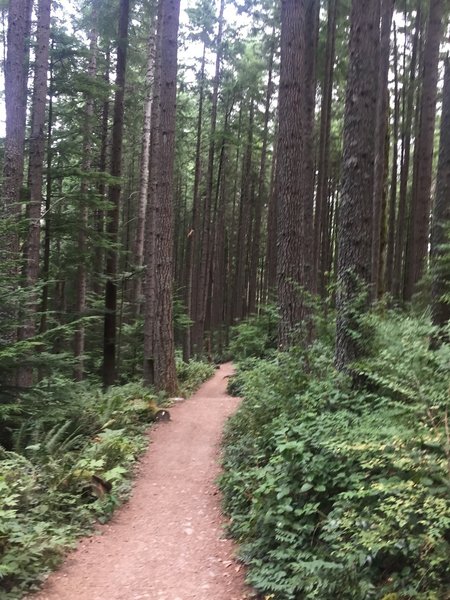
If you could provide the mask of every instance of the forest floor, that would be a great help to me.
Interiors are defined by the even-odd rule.
[[[219,473],[220,441],[225,421],[238,407],[239,399],[226,395],[227,378],[234,371],[228,362],[188,400],[170,408],[172,421],[158,425],[150,431],[150,444],[137,469],[137,477],[130,500],[118,511],[107,525],[99,526],[95,535],[81,540],[76,549],[70,553],[59,570],[49,576],[40,592],[27,598],[31,600],[240,600],[254,596],[244,582],[244,568],[235,560],[233,543],[226,538],[224,528],[225,520],[221,513],[220,496],[215,481]]]

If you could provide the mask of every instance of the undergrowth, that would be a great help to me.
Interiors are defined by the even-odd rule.
[[[0,597],[4,600],[18,599],[42,578],[43,574],[57,565],[66,551],[81,534],[88,532],[96,521],[105,522],[129,491],[133,465],[147,445],[145,430],[153,419],[160,398],[137,382],[110,388],[105,394],[89,384],[76,384],[66,378],[56,376],[40,383],[34,390],[21,398],[20,402],[12,401],[0,404],[1,441],[0,448]],[[188,395],[203,381],[210,376],[214,368],[203,363],[192,361],[188,364],[177,361],[181,393]],[[93,485],[93,474],[112,488],[109,493]]]
[[[241,408],[230,420],[225,439],[224,473],[221,479],[225,508],[231,517],[230,532],[240,543],[242,560],[249,565],[249,582],[268,599],[277,600],[413,600],[444,600],[450,597],[450,439],[448,419],[450,360],[450,345],[443,345],[437,353],[427,349],[433,331],[427,319],[389,313],[368,316],[374,334],[368,358],[356,366],[358,384],[334,370],[332,346],[328,339],[317,342],[306,351],[298,348],[263,359],[245,358],[229,387],[244,398]]]

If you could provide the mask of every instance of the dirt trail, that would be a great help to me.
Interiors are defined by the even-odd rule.
[[[234,549],[231,541],[224,537],[219,495],[214,482],[219,472],[218,461],[219,442],[226,418],[236,410],[239,400],[226,395],[227,378],[232,372],[232,364],[226,364],[216,371],[214,377],[204,384],[192,398],[171,408],[172,422],[161,423],[150,432],[151,442],[148,451],[141,461],[131,499],[108,524],[99,528],[101,534],[82,540],[76,550],[69,555],[60,569],[51,575],[40,592],[29,599],[36,600],[241,600],[251,596],[245,585],[243,571],[234,560]]]

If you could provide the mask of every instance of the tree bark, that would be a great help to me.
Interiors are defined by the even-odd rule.
[[[154,369],[156,390],[166,390],[170,394],[175,394],[177,390],[173,325],[173,212],[172,206],[173,196],[173,179],[175,144],[177,53],[177,40],[180,5],[180,0],[163,0],[163,11],[161,39],[160,121],[160,131],[155,226],[156,230],[155,243],[155,281],[157,304],[155,328],[155,358]]]
[[[449,241],[450,229],[450,60],[447,56],[445,70],[440,135],[440,144],[436,187],[436,191],[431,241],[431,255],[433,262],[432,299],[432,322],[438,327],[442,328],[450,321],[450,304],[448,295],[450,291],[450,268],[448,250],[443,246]],[[441,344],[443,339],[449,339],[444,336],[436,335],[431,346],[435,348]]]
[[[267,158],[268,135],[271,101],[273,93],[273,83],[272,79],[274,56],[274,38],[275,32],[273,29],[268,65],[268,78],[265,99],[263,132],[258,184],[258,189],[255,201],[254,230],[253,241],[251,251],[248,312],[251,314],[255,312],[256,306],[257,284],[258,267],[260,258],[262,208],[266,204],[267,198],[266,170]]]
[[[379,280],[381,245],[382,219],[382,206],[385,189],[386,157],[386,136],[388,121],[388,81],[390,46],[390,35],[394,6],[394,0],[381,0],[381,25],[378,76],[378,93],[375,138],[374,188],[373,195],[373,223],[372,246],[372,282],[371,293],[373,302],[379,298],[380,278]]]
[[[43,281],[41,308],[41,318],[40,322],[39,333],[44,333],[47,329],[47,318],[49,294],[50,256],[51,234],[51,218],[50,214],[52,195],[52,164],[53,154],[52,149],[53,127],[53,106],[54,82],[52,54],[54,47],[54,40],[52,39],[50,45],[49,85],[49,99],[47,125],[47,135],[46,182],[45,211],[43,216],[44,224],[44,240],[42,272],[41,277]]]
[[[101,173],[106,173],[108,169],[109,131],[110,103],[109,92],[108,95],[103,101],[101,117],[100,152],[98,168]],[[105,252],[100,246],[95,253],[93,270],[95,274],[93,284],[93,289],[95,293],[99,294],[103,292],[100,282],[102,276],[104,272],[104,264]],[[105,209],[99,208],[95,211],[94,218],[94,225],[96,233],[99,239],[103,239],[105,232]],[[103,79],[108,89],[110,82],[111,54],[109,44],[105,53],[105,59],[106,65]],[[105,183],[102,179],[98,185],[98,195],[101,201],[106,200],[106,187]]]
[[[321,256],[324,247],[323,240],[326,233],[325,224],[326,218],[329,170],[329,148],[331,124],[331,115],[335,50],[337,13],[339,0],[330,0],[328,10],[327,38],[325,56],[325,67],[324,80],[322,88],[322,97],[320,123],[319,157],[316,202],[314,224],[313,266],[316,276],[316,284],[315,289],[322,297],[325,293],[325,282],[323,270],[321,266]]]
[[[277,214],[276,191],[276,152],[278,135],[276,131],[274,138],[274,149],[272,157],[270,186],[267,216],[267,238],[266,249],[265,272],[265,281],[264,288],[266,295],[266,300],[271,302],[274,298],[274,292],[276,291],[277,275]]]
[[[394,39],[393,43],[394,47],[394,110],[392,130],[393,138],[392,144],[393,146],[390,191],[389,196],[388,233],[386,257],[386,262],[384,278],[384,287],[387,292],[392,292],[394,251],[395,245],[395,219],[397,199],[398,161],[399,130],[400,100],[398,80],[398,52],[397,41],[396,26],[394,23]]]
[[[223,340],[222,330],[225,319],[226,275],[226,229],[227,183],[229,179],[229,164],[227,152],[227,147],[229,132],[228,123],[230,115],[233,109],[234,98],[226,100],[225,114],[219,164],[216,198],[216,202],[214,236],[213,260],[211,272],[211,306],[210,327],[212,332],[216,334],[216,347],[218,352],[222,352]]]
[[[233,197],[231,216],[231,221],[229,230],[228,255],[228,272],[230,281],[227,292],[227,315],[226,322],[229,327],[233,324],[235,291],[235,284],[237,268],[237,246],[238,236],[237,227],[238,189],[239,167],[241,160],[241,142],[243,135],[243,126],[244,100],[241,99],[239,111],[237,130],[236,149],[234,161],[234,181],[232,197]]]
[[[418,153],[417,175],[413,185],[413,201],[411,209],[411,229],[410,250],[406,267],[405,296],[406,301],[411,300],[415,286],[421,278],[425,269],[428,253],[431,192],[433,153],[438,77],[439,49],[443,31],[443,18],[444,4],[443,0],[431,0],[426,40],[424,50],[423,81],[419,134],[417,143]]]
[[[12,278],[11,286],[17,285],[16,277],[18,272],[19,244],[17,229],[17,221],[21,212],[20,202],[24,171],[24,157],[29,51],[32,0],[10,0],[8,6],[7,52],[5,67],[5,88],[6,134],[3,167],[3,179],[0,203],[0,217],[11,222],[11,226],[2,242],[0,253],[2,264],[7,266],[7,270]]]
[[[28,183],[30,198],[27,213],[28,221],[28,231],[25,249],[25,271],[26,285],[31,288],[37,281],[39,272],[40,229],[43,177],[43,169],[45,153],[45,122],[46,118],[47,82],[49,59],[50,17],[51,0],[39,0],[36,42],[36,49],[30,138],[29,143],[29,164]],[[28,337],[34,333],[34,326],[30,320]],[[35,302],[35,296],[33,293],[33,313],[36,309]]]
[[[106,388],[116,381],[116,349],[117,297],[118,253],[116,246],[118,239],[121,187],[119,180],[122,170],[122,157],[124,114],[125,81],[128,39],[129,0],[120,0],[120,10],[118,28],[116,73],[116,86],[113,119],[111,153],[111,175],[117,179],[115,183],[110,184],[108,198],[111,207],[108,211],[106,232],[110,245],[107,251],[105,272],[106,278],[103,352],[103,383]]]
[[[403,114],[402,135],[402,161],[400,179],[399,200],[397,213],[394,258],[392,291],[395,299],[399,300],[402,294],[403,274],[403,259],[405,251],[406,214],[408,183],[410,168],[411,144],[415,86],[418,48],[420,33],[421,12],[419,7],[417,11],[415,25],[415,31],[413,40],[411,57],[409,83],[406,101],[406,113]]]
[[[195,324],[192,330],[192,342],[195,352],[201,353],[203,346],[203,338],[208,298],[208,288],[211,263],[212,259],[211,252],[212,247],[211,240],[211,212],[213,192],[214,165],[215,155],[215,137],[217,118],[217,109],[222,57],[222,43],[224,20],[224,12],[225,0],[221,0],[218,19],[218,32],[216,40],[216,57],[211,109],[210,141],[209,145],[205,195],[203,211],[203,227],[201,249]]]
[[[280,310],[279,347],[285,349],[291,344],[293,331],[300,324],[305,325],[309,314],[301,288],[311,291],[312,287],[311,251],[313,174],[312,121],[313,116],[312,103],[315,85],[313,76],[315,51],[312,45],[316,35],[311,35],[311,23],[315,22],[316,0],[283,0],[281,16],[281,60],[279,102],[279,125],[276,180],[278,213],[277,232],[278,251],[277,258],[277,291]]]
[[[83,179],[80,188],[80,217],[79,221],[80,227],[78,235],[78,255],[80,262],[78,266],[76,300],[75,311],[78,319],[83,318],[86,308],[87,282],[87,242],[88,220],[89,214],[88,207],[89,183],[87,179]],[[82,168],[83,174],[90,173],[92,164],[92,142],[94,111],[94,96],[88,92],[86,97],[84,130],[83,135],[83,147]],[[82,323],[77,326],[74,336],[74,356],[77,362],[74,371],[74,380],[81,381],[84,377],[85,328]],[[92,7],[91,17],[93,24],[89,37],[90,41],[90,58],[88,68],[88,76],[93,86],[97,72],[97,12],[94,0]]]
[[[155,54],[155,64],[151,121],[151,130],[149,156],[149,182],[145,224],[144,259],[145,265],[144,294],[145,298],[144,327],[144,361],[143,370],[144,380],[147,385],[155,385],[155,333],[157,313],[156,278],[155,254],[156,242],[157,193],[160,146],[160,127],[161,107],[160,103],[161,71],[161,48],[163,9],[163,0],[160,0],[158,6]]]
[[[313,263],[314,225],[315,148],[315,139],[314,135],[315,123],[315,104],[317,77],[316,73],[317,67],[316,63],[319,28],[319,22],[320,0],[306,0],[305,29],[305,54],[303,59],[305,78],[303,82],[303,94],[305,98],[305,122],[303,130],[303,149],[304,171],[302,175],[303,199],[302,203],[304,232],[300,259],[302,263],[302,286],[307,293],[311,294],[315,292],[317,278]],[[302,318],[309,322],[309,314],[308,301],[303,302]],[[309,341],[312,334],[311,323],[305,323],[307,337]]]
[[[51,0],[39,0],[38,7],[33,93],[31,117],[31,127],[29,143],[29,166],[28,177],[29,199],[26,212],[28,224],[27,234],[24,246],[24,280],[28,293],[27,304],[24,321],[19,330],[19,339],[25,340],[30,338],[35,334],[36,322],[35,322],[38,303],[37,293],[34,287],[38,281],[40,261],[40,229],[42,202],[43,176],[45,152],[45,129],[49,57],[50,21]],[[18,377],[21,387],[28,387],[32,385],[33,372],[31,368],[22,367]]]
[[[200,82],[198,111],[195,162],[193,196],[191,223],[191,227],[187,236],[187,247],[186,254],[187,258],[185,292],[185,300],[187,313],[193,324],[194,323],[197,309],[197,286],[193,287],[193,282],[198,280],[198,261],[195,261],[198,251],[201,231],[200,196],[199,190],[201,175],[201,154],[202,132],[205,77],[206,45],[204,43],[200,73]],[[183,357],[186,362],[190,359],[192,351],[192,326],[189,326],[186,331],[183,347]]]
[[[152,108],[153,92],[152,85],[154,78],[155,56],[155,35],[153,29],[153,25],[151,25],[151,31],[149,36],[147,49],[148,55],[145,83],[147,92],[145,103],[142,135],[139,180],[138,208],[136,218],[136,235],[133,250],[134,266],[138,271],[135,275],[132,298],[134,317],[140,316],[142,301],[142,273],[140,272],[144,263],[144,244],[145,218],[148,192],[149,178],[149,164]]]
[[[233,318],[236,322],[240,320],[245,316],[247,305],[247,291],[245,283],[245,272],[247,264],[247,256],[249,240],[248,235],[250,224],[252,196],[252,173],[254,110],[254,99],[250,99],[249,113],[247,127],[247,139],[242,164],[242,172],[238,229],[237,233],[236,256],[236,270],[234,288],[233,311]]]
[[[364,352],[359,337],[359,314],[367,308],[367,291],[363,288],[371,283],[372,205],[374,178],[375,129],[376,123],[377,91],[377,57],[379,41],[379,0],[352,0],[349,50],[350,54],[345,109],[341,199],[339,208],[338,231],[337,314],[335,362],[338,369],[344,370]]]

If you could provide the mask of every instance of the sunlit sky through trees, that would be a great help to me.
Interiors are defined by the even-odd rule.
[[[185,74],[186,78],[194,80],[195,76],[195,68],[201,58],[202,52],[202,45],[200,41],[189,39],[188,43],[179,43],[179,62],[187,67]],[[58,20],[61,25],[66,27],[69,32],[74,32],[73,21],[76,18],[79,11],[76,2],[72,2],[68,0],[62,0],[52,6],[52,16]],[[227,26],[237,30],[241,30],[244,37],[251,24],[248,18],[244,13],[239,14],[235,4],[228,4],[225,8],[225,19]],[[188,9],[196,4],[196,0],[184,0],[181,5],[180,22],[180,40],[184,39],[183,33],[186,33],[189,25]],[[1,92],[0,111],[0,135],[2,138],[5,134],[4,78],[3,67],[0,73],[0,88]],[[213,62],[213,56],[206,66],[208,73],[212,76],[214,67]],[[5,18],[2,24],[3,30],[3,39],[6,40],[6,35],[7,19]],[[84,32],[78,30],[77,35],[85,37]],[[216,0],[217,10],[218,14],[219,2]]]

